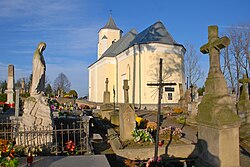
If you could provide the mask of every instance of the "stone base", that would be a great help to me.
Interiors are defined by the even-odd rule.
[[[250,101],[248,100],[240,100],[238,104],[237,105],[238,114],[240,117],[243,124],[250,123]]]
[[[131,134],[134,129],[135,129],[136,125],[135,116],[135,112],[133,108],[132,108],[130,104],[120,104],[119,118],[120,126],[120,139],[124,141],[127,140],[132,140],[133,138]]]
[[[119,126],[120,125],[119,116],[119,112],[117,111],[112,112],[108,113],[110,114],[110,120],[113,125]]]
[[[239,137],[239,123],[238,125],[237,123],[233,126],[213,127],[208,125],[200,124],[198,126],[198,140],[199,146],[198,151],[199,149],[199,155],[202,160],[209,163],[210,164],[215,167],[238,167],[240,166],[240,162]]]
[[[233,99],[228,95],[218,95],[220,96],[206,94],[203,98],[201,103],[200,103],[198,107],[197,122],[208,125],[215,126],[229,125],[230,124],[234,125],[235,122],[239,122],[240,118],[236,115],[236,111],[235,113],[236,108],[233,102]]]
[[[245,124],[241,125],[240,130],[240,138],[243,139],[248,139],[250,136],[250,123]]]
[[[106,110],[104,111],[100,111],[99,113],[102,119],[106,119],[110,121],[110,113],[114,111],[112,110]]]
[[[30,97],[25,100],[24,107],[24,112],[21,119],[20,124],[19,131],[27,132],[28,134],[26,135],[17,137],[16,142],[17,140],[17,144],[27,144],[25,145],[33,144],[38,145],[42,144],[46,144],[46,145],[52,142],[52,133],[48,131],[53,130],[53,118],[52,113],[49,106],[48,105],[46,97],[42,96],[36,96],[34,97]],[[38,133],[39,131],[43,131],[44,135],[39,135]]]
[[[104,103],[104,104],[100,106],[100,109],[103,111],[110,110],[114,110],[114,105],[111,103]]]

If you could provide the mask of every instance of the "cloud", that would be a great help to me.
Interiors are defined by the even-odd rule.
[[[1,0],[0,3],[0,17],[8,17],[6,18],[13,17],[22,17],[33,16],[40,17],[38,16],[44,17],[49,16],[53,16],[52,14],[56,15],[58,13],[70,11],[75,7],[70,1],[64,0],[53,1],[47,0],[42,0],[44,1],[38,0]]]

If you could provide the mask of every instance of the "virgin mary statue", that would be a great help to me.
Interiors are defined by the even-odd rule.
[[[40,42],[34,54],[33,61],[32,79],[32,83],[30,91],[31,96],[42,95],[44,95],[45,83],[45,75],[46,67],[44,58],[42,54],[46,47],[46,43],[42,42]]]

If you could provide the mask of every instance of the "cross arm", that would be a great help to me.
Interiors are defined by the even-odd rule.
[[[178,84],[175,83],[162,83],[161,85],[164,86],[173,86]],[[161,84],[158,83],[148,83],[147,86],[158,86]]]
[[[200,51],[204,54],[210,53],[209,52],[210,48],[213,47],[217,49],[218,50],[219,50],[226,47],[230,44],[230,40],[229,38],[225,36],[226,37],[222,37],[215,40],[214,42],[210,43],[210,42],[204,45],[200,48]]]

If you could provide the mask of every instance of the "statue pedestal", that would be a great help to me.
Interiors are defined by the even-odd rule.
[[[39,145],[44,144],[46,145],[52,143],[52,135],[51,131],[53,130],[53,119],[52,114],[50,108],[47,103],[46,98],[47,97],[41,96],[37,96],[35,97],[30,97],[25,100],[24,107],[24,112],[21,119],[19,131],[24,132],[30,132],[25,136],[20,136],[15,140],[19,143],[16,144],[23,145],[27,145],[32,144]],[[43,131],[43,135],[39,135],[38,131]]]
[[[213,95],[206,94],[203,98],[201,103],[199,106],[199,111],[197,116],[198,130],[198,140],[204,141],[199,150],[203,150],[200,157],[203,161],[210,163],[213,166],[224,167],[233,166],[235,167],[240,166],[239,155],[239,131],[240,121],[239,117],[235,114],[234,109],[234,105],[232,102],[232,98],[228,95],[217,96]]]
[[[199,137],[198,142],[203,140],[203,144],[201,144],[199,150],[202,150],[199,154],[201,159],[206,162],[216,167],[238,167],[240,166],[239,147],[238,142],[239,144],[239,127],[240,126],[237,122],[233,125],[227,126],[229,125],[219,126],[221,127],[210,126],[206,124],[200,124],[199,122],[198,131],[198,135]]]

